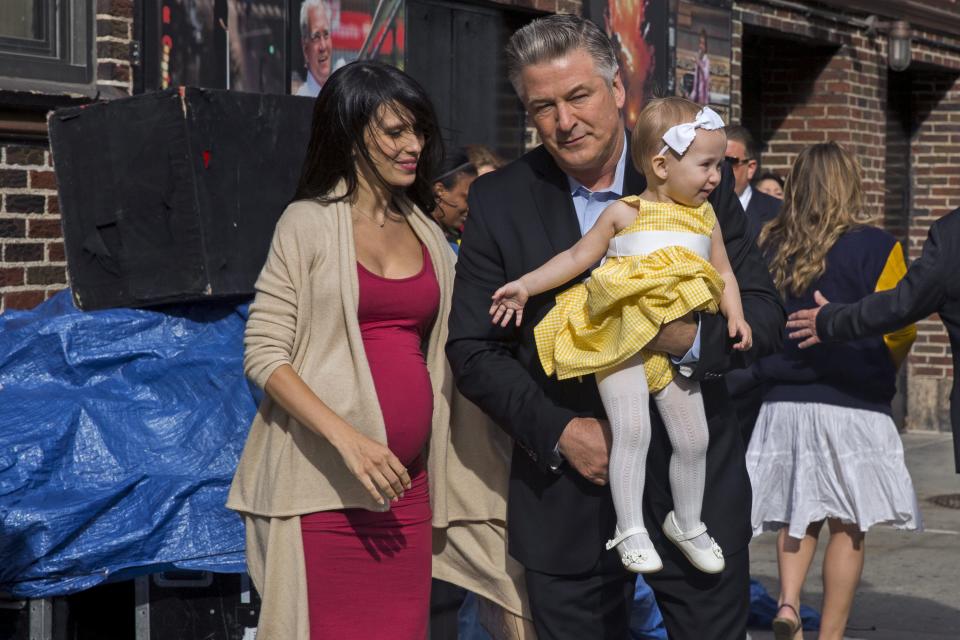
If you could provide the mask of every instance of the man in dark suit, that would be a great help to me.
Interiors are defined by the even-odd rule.
[[[513,35],[507,49],[510,77],[544,144],[506,167],[478,179],[470,189],[470,213],[458,261],[447,351],[460,390],[515,438],[508,511],[509,550],[524,566],[533,617],[539,639],[625,638],[635,577],[624,570],[616,551],[604,551],[604,544],[613,535],[616,519],[607,482],[610,433],[594,377],[561,381],[546,377],[537,357],[533,329],[554,304],[554,296],[573,282],[528,300],[521,328],[493,326],[488,312],[493,291],[573,245],[608,203],[624,195],[644,192],[646,180],[631,166],[621,111],[625,96],[611,43],[596,26],[577,17],[557,15],[534,21]],[[671,449],[663,424],[654,411],[644,504],[646,522],[665,566],[661,572],[648,574],[672,640],[743,639],[748,607],[748,553],[751,496],[742,446],[722,377],[723,372],[774,350],[780,344],[784,312],[761,258],[748,236],[729,168],[711,197],[742,294],[746,318],[753,328],[754,348],[745,354],[732,350],[724,318],[712,315],[681,319],[664,327],[651,347],[674,356],[680,370],[701,381],[710,434],[703,519],[726,554],[726,570],[711,576],[694,569],[652,523],[661,523],[672,507],[668,478]]]
[[[801,339],[800,348],[806,348],[822,341],[835,340],[848,340],[884,334],[913,323],[936,312],[947,329],[953,355],[954,373],[950,412],[953,435],[956,470],[960,474],[960,278],[956,277],[960,269],[960,208],[938,219],[931,227],[920,257],[913,263],[895,288],[872,294],[855,303],[847,304],[829,303],[819,292],[815,292],[815,299],[820,307],[794,312],[787,323],[790,338]]]
[[[735,191],[747,216],[748,235],[756,242],[764,224],[776,217],[782,204],[782,200],[753,189],[751,182],[757,170],[760,149],[752,135],[746,128],[740,125],[729,125],[724,128],[727,135],[726,157],[733,167],[735,182]]]
[[[747,216],[747,235],[755,244],[764,225],[777,216],[783,201],[753,189],[751,182],[758,168],[759,146],[750,132],[741,125],[729,125],[724,128],[727,135],[726,158],[732,166],[735,184],[734,189]],[[726,378],[728,390],[735,406],[742,436],[745,443],[749,442],[762,402],[762,387],[753,368],[733,370]]]

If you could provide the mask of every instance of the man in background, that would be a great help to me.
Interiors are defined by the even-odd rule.
[[[758,168],[759,146],[748,130],[741,125],[732,124],[725,127],[727,138],[726,156],[732,166],[735,180],[735,191],[747,216],[748,233],[755,242],[763,226],[778,214],[782,201],[752,188],[751,182]]]
[[[295,93],[299,96],[316,97],[329,76],[331,71],[331,58],[332,54],[331,37],[331,19],[329,5],[323,0],[304,0],[301,6],[300,18],[301,42],[306,70],[306,80]]]

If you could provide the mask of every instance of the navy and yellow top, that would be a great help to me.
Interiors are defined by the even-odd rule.
[[[915,324],[890,334],[839,343],[820,344],[800,351],[797,340],[785,339],[783,351],[759,360],[757,372],[765,384],[764,401],[814,402],[891,413],[891,401],[895,393],[896,370],[905,358],[916,336]],[[852,303],[874,292],[894,288],[907,271],[902,246],[890,233],[874,227],[862,226],[848,231],[841,236],[826,255],[826,272],[801,296],[786,296],[785,303],[787,313],[816,306],[812,294],[818,290],[831,302]]]

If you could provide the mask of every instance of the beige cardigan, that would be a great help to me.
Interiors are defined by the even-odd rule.
[[[345,203],[322,205],[315,201],[297,201],[288,206],[277,225],[267,260],[258,280],[245,334],[245,372],[261,389],[277,367],[289,363],[311,389],[337,414],[367,436],[385,443],[385,427],[362,342],[358,319],[358,283],[350,206]],[[527,615],[521,567],[506,554],[505,521],[510,444],[507,436],[456,391],[444,351],[453,280],[453,256],[439,228],[412,204],[407,209],[409,224],[430,253],[441,292],[438,317],[426,342],[426,361],[434,393],[434,410],[427,457],[434,531],[434,574],[487,597],[513,613]],[[289,416],[267,396],[253,421],[226,505],[244,515],[247,527],[247,557],[249,572],[263,600],[257,637],[285,640],[308,640],[306,585],[299,515],[340,508],[389,509],[376,504],[328,442]]]

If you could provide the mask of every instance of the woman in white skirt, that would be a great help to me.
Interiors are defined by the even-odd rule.
[[[752,523],[755,535],[765,531],[779,531],[777,550],[780,575],[780,606],[773,624],[777,640],[800,638],[799,597],[825,521],[830,531],[823,567],[824,597],[820,639],[841,640],[864,563],[864,533],[875,524],[889,524],[902,529],[918,529],[921,524],[915,493],[905,464],[900,439],[890,414],[897,366],[902,362],[916,334],[912,325],[896,334],[799,350],[795,341],[787,341],[782,352],[763,359],[755,366],[765,384],[764,401],[746,455],[753,491]],[[870,293],[895,286],[906,270],[902,248],[891,234],[865,224],[860,173],[856,160],[836,143],[812,145],[800,153],[786,181],[782,212],[762,230],[759,242],[789,312],[813,306],[813,293],[818,290],[831,301],[853,302]]]

